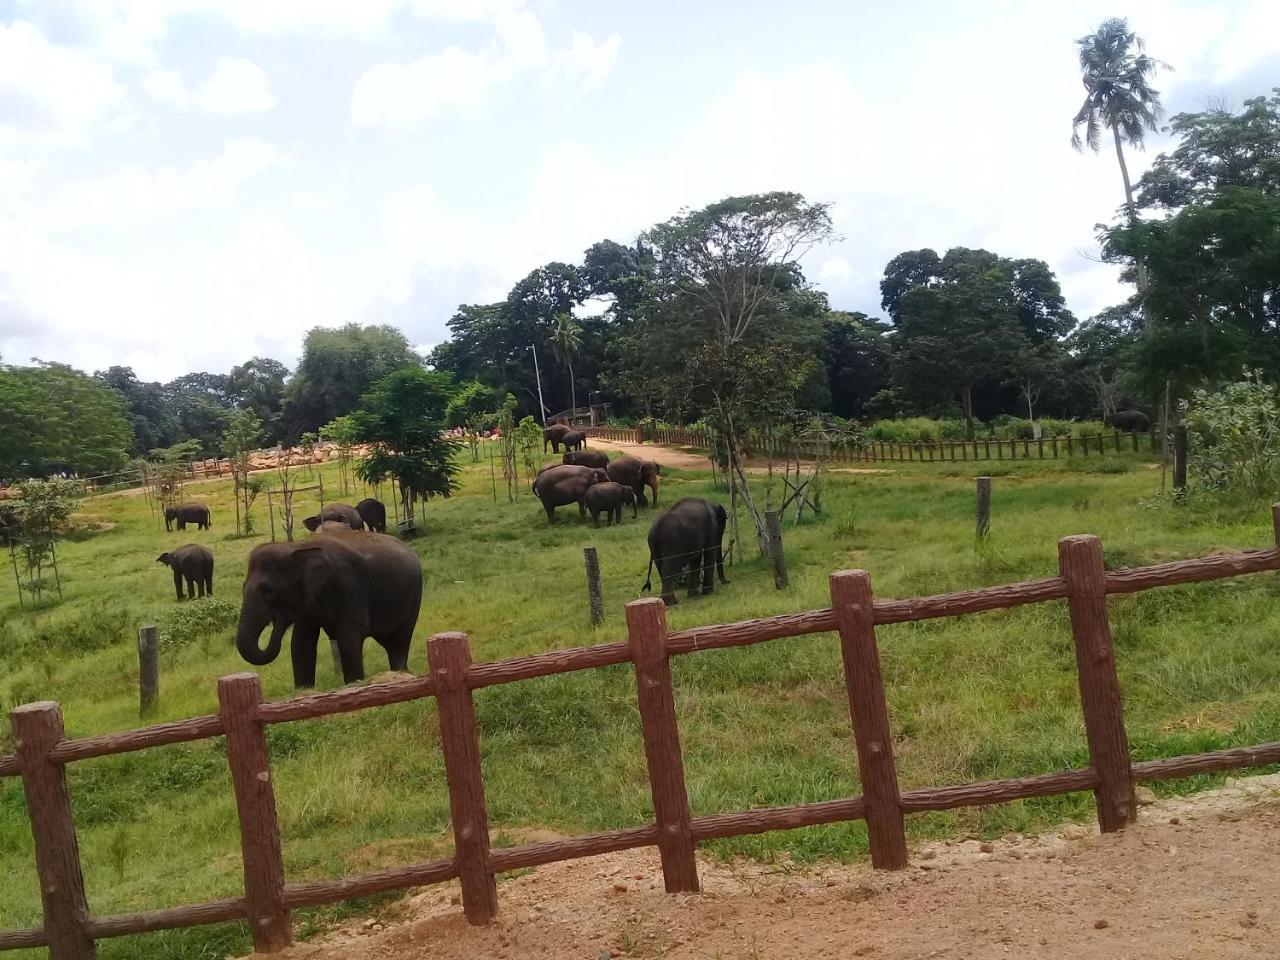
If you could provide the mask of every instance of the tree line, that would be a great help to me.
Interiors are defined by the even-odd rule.
[[[291,442],[356,409],[362,396],[396,369],[427,367],[451,384],[443,423],[458,426],[485,422],[513,397],[517,415],[550,415],[584,405],[605,406],[612,418],[655,418],[736,433],[746,424],[787,426],[915,415],[964,417],[970,436],[995,417],[1107,418],[1127,407],[1158,414],[1167,393],[1174,402],[1238,378],[1244,365],[1274,378],[1280,366],[1280,88],[1233,109],[1223,106],[1173,117],[1168,128],[1177,141],[1133,184],[1124,161],[1123,145],[1140,146],[1160,117],[1159,95],[1150,84],[1160,67],[1123,20],[1111,20],[1077,42],[1086,100],[1074,119],[1077,146],[1098,149],[1109,132],[1121,167],[1125,203],[1097,230],[1103,258],[1121,265],[1136,294],[1082,321],[1067,309],[1057,278],[1044,260],[975,248],[908,250],[889,260],[880,282],[882,316],[838,310],[801,269],[805,253],[837,239],[829,205],[787,192],[727,198],[697,210],[683,210],[626,242],[604,239],[586,248],[579,263],[551,262],[535,268],[496,303],[461,305],[447,323],[449,338],[421,358],[395,327],[350,325],[309,331],[297,369],[257,356],[223,374],[192,373],[164,384],[141,382],[127,366],[86,375],[57,364],[0,368],[0,407],[17,415],[0,418],[0,476],[70,467],[85,473],[188,440],[203,455],[219,454],[231,416],[250,409],[261,423],[264,442]]]

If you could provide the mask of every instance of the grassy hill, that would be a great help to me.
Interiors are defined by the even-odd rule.
[[[1264,504],[1176,509],[1157,497],[1159,473],[1128,454],[1087,460],[989,464],[996,475],[992,538],[980,546],[973,539],[973,473],[970,464],[895,464],[885,473],[831,472],[827,478],[822,519],[785,528],[791,588],[776,592],[766,565],[753,556],[729,569],[730,585],[669,611],[673,629],[827,605],[831,570],[866,567],[878,595],[898,598],[1055,574],[1057,537],[1074,533],[1100,534],[1111,567],[1201,555],[1214,548],[1268,546],[1272,524]],[[235,538],[229,480],[189,485],[188,495],[212,506],[213,530],[166,533],[142,496],[121,493],[87,501],[59,555],[65,601],[36,611],[19,609],[14,582],[0,578],[0,697],[5,707],[44,697],[61,701],[71,737],[138,726],[136,630],[157,622],[162,633],[161,721],[217,711],[216,678],[245,669],[231,639],[247,553],[262,538]],[[553,527],[529,493],[508,504],[500,476],[495,504],[488,460],[472,465],[466,452],[462,491],[448,500],[432,500],[416,548],[422,559],[426,590],[410,666],[425,671],[425,639],[441,629],[468,631],[477,660],[625,638],[623,607],[645,580],[647,515],[609,530],[579,523],[572,509]],[[1087,763],[1065,605],[1057,604],[879,629],[901,778],[907,788],[1034,773]],[[847,796],[860,790],[836,642],[827,635],[679,658],[673,666],[694,814]],[[1111,598],[1114,630],[1133,752],[1147,758],[1280,738],[1280,613],[1275,577],[1263,576]],[[407,704],[269,729],[289,879],[335,876],[448,853],[448,805],[431,704]],[[632,674],[620,667],[480,690],[476,696],[492,825],[507,844],[532,827],[571,832],[635,825],[650,816]],[[77,763],[69,772],[90,901],[96,914],[237,895],[241,882],[235,809],[220,740]],[[39,924],[39,900],[20,783],[0,780],[0,928]],[[915,837],[964,833],[989,836],[1092,813],[1091,797],[1081,795],[911,818]],[[743,838],[710,845],[722,855],[850,858],[866,851],[864,827],[854,823]],[[220,957],[249,943],[237,924],[102,943],[100,957]],[[216,554],[215,601],[175,604],[170,571],[154,561],[163,550],[191,541],[208,544]],[[589,628],[581,548],[599,548],[607,610],[604,626]],[[705,473],[664,469],[663,503],[691,493],[727,500]],[[270,698],[293,692],[287,653],[261,672]],[[366,671],[386,669],[381,648],[367,644]],[[322,654],[319,686],[339,684]],[[305,928],[338,912],[317,911],[300,917]],[[338,489],[337,472],[325,467],[326,492]],[[259,502],[258,528],[266,531],[265,501]]]

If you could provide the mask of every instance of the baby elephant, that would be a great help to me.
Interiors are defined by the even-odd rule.
[[[212,552],[206,547],[196,544],[189,544],[161,554],[156,561],[172,567],[174,583],[178,602],[183,599],[182,580],[186,580],[188,599],[195,598],[197,587],[199,597],[213,596],[213,580],[214,558]]]
[[[633,519],[637,518],[636,496],[631,488],[615,482],[596,483],[588,488],[583,495],[583,503],[592,516],[593,524],[598,527],[599,516],[602,511],[607,514],[607,525],[612,526],[615,522],[621,524],[623,504],[630,504],[633,509]]]

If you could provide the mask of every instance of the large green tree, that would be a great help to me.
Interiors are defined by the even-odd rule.
[[[356,408],[362,396],[375,384],[397,369],[421,367],[421,359],[413,350],[402,332],[390,325],[368,326],[352,323],[338,328],[312,328],[305,338],[302,357],[286,389],[282,415],[282,431],[285,439],[295,439],[305,432],[313,432],[336,417],[349,413]]]
[[[831,311],[825,319],[822,358],[826,371],[830,412],[848,419],[860,418],[866,415],[869,400],[889,384],[889,356],[886,336],[891,328],[884,322],[857,312]]]
[[[119,394],[125,401],[128,419],[133,432],[133,443],[130,452],[135,456],[144,456],[149,450],[170,446],[184,438],[183,425],[171,400],[161,383],[140,381],[130,366],[111,366],[107,370],[95,372],[94,376]]]
[[[0,366],[0,478],[40,477],[61,470],[91,476],[118,470],[126,462],[133,439],[124,398],[103,382],[63,364],[37,361],[31,366]]]
[[[404,367],[379,380],[362,399],[354,418],[359,439],[372,445],[371,454],[357,465],[357,473],[366,483],[375,484],[391,478],[399,483],[405,516],[412,517],[415,499],[438,494],[448,496],[456,486],[455,478],[458,468],[454,458],[457,444],[445,435],[447,409],[457,390],[450,375],[417,367]]]
[[[227,388],[237,409],[252,411],[261,422],[263,431],[272,443],[282,439],[280,430],[287,379],[289,375],[289,368],[279,361],[270,358],[255,357],[233,368],[228,377]]]
[[[1075,324],[1052,272],[1041,260],[1003,258],[987,250],[956,247],[940,258],[933,250],[908,251],[890,260],[881,284],[882,303],[894,322],[891,371],[900,393],[923,409],[949,398],[959,399],[970,440],[975,436],[974,390],[981,384],[997,385],[1014,379],[1024,396],[1046,377],[1052,354],[1061,350],[1059,338]]]
[[[1080,150],[1086,145],[1095,152],[1100,151],[1103,131],[1110,129],[1124,187],[1126,208],[1132,217],[1135,208],[1133,190],[1123,150],[1123,143],[1141,150],[1147,132],[1155,131],[1161,112],[1159,93],[1151,85],[1161,63],[1146,54],[1144,43],[1123,18],[1112,18],[1103,22],[1096,31],[1077,40],[1081,80],[1087,94],[1073,121],[1072,145]]]

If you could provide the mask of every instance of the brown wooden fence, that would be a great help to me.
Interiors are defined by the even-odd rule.
[[[860,444],[808,439],[779,441],[748,434],[747,444],[752,453],[779,457],[821,458],[849,462],[950,462],[1037,459],[1041,460],[1122,452],[1157,451],[1159,442],[1155,430],[1145,433],[1115,431],[1083,436],[1042,437],[1038,439],[979,439],[971,441],[950,441],[892,442],[865,439]],[[686,428],[642,428],[593,427],[584,428],[591,438],[638,443],[648,442],[710,449],[712,442],[710,435],[702,430]]]
[[[697,891],[699,884],[694,849],[703,840],[859,819],[867,823],[873,865],[901,869],[908,859],[903,820],[907,814],[1092,790],[1102,831],[1114,831],[1136,818],[1135,783],[1280,762],[1280,742],[1160,760],[1133,761],[1129,753],[1106,596],[1280,569],[1280,547],[1107,572],[1099,538],[1076,535],[1059,540],[1059,576],[941,595],[898,600],[874,599],[868,572],[842,571],[830,576],[832,607],[736,623],[668,632],[664,605],[655,597],[627,605],[628,641],[473,664],[465,634],[440,633],[429,640],[427,676],[383,684],[264,702],[259,676],[248,672],[220,679],[218,714],[110,734],[66,740],[59,704],[45,701],[18,707],[10,713],[17,754],[0,757],[0,776],[21,776],[32,828],[44,915],[43,927],[0,933],[0,950],[48,945],[52,960],[92,958],[96,939],[232,920],[247,920],[257,950],[274,953],[290,941],[290,910],[458,878],[466,919],[483,924],[497,912],[495,873],[641,846],[657,846],[667,891]],[[880,625],[956,616],[1062,599],[1068,604],[1090,765],[1082,769],[936,788],[900,790],[875,630]],[[675,656],[824,632],[838,633],[863,793],[857,797],[693,817],[687,796],[669,661]],[[291,883],[285,874],[265,726],[436,697],[455,847],[453,856],[339,879]],[[629,662],[633,664],[655,821],[602,833],[491,850],[472,691],[485,687]],[[115,916],[90,915],[64,768],[69,762],[224,735],[239,818],[244,878],[244,896]],[[1276,540],[1280,544],[1279,503],[1272,509]]]

